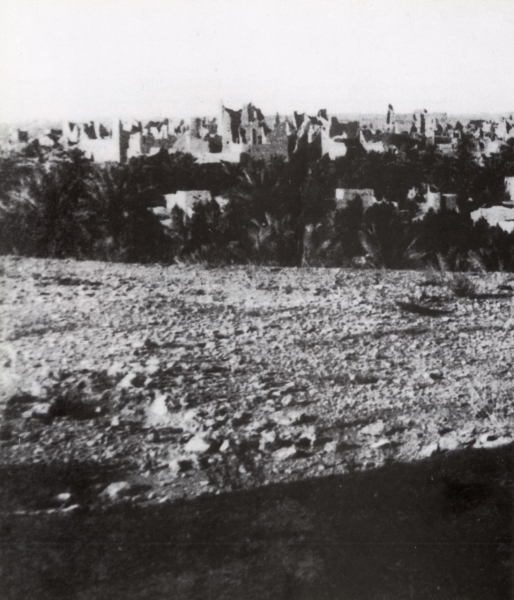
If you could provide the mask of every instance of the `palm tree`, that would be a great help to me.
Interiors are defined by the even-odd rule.
[[[171,260],[170,251],[170,241],[158,218],[152,213],[151,208],[165,205],[165,201],[156,184],[152,183],[148,166],[144,158],[131,161],[128,165],[111,164],[96,168],[94,177],[88,183],[88,195],[99,216],[103,245],[101,252],[108,254],[104,258],[133,262],[144,262],[154,260]]]
[[[2,229],[9,232],[11,251],[45,257],[80,257],[87,256],[95,233],[90,225],[94,222],[94,211],[88,201],[88,182],[92,175],[92,164],[78,151],[72,151],[62,158],[49,163],[31,165],[30,171],[22,176],[17,184],[7,193],[3,204]]]

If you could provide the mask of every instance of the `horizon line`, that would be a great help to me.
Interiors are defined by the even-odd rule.
[[[124,114],[120,115],[105,115],[76,118],[64,117],[29,117],[21,119],[17,119],[0,121],[0,126],[10,126],[34,124],[45,122],[62,122],[66,121],[70,122],[85,123],[93,121],[112,120],[128,120],[132,119],[141,121],[166,118],[175,119],[215,118],[219,115],[211,112],[202,114],[175,115],[171,114],[165,115],[161,111],[157,111],[151,116],[140,117],[140,115],[130,116]],[[514,115],[514,107],[512,110],[498,111],[489,111],[485,110],[473,111],[454,111],[436,110],[432,111],[428,110],[428,114],[445,114],[448,118],[455,117],[499,116],[510,115]],[[329,115],[336,117],[342,115],[356,117],[378,117],[383,115],[387,116],[387,110],[383,111],[363,111],[359,112],[353,111],[327,111]],[[309,113],[312,111],[304,111],[300,112],[294,109],[288,112],[284,112],[278,111],[270,113],[263,112],[264,116],[269,118],[274,117],[278,114],[281,117],[293,116],[295,112],[301,115],[306,114],[310,116],[316,116]],[[412,115],[422,110],[427,110],[418,107],[410,111],[394,112],[396,116]],[[251,102],[240,105],[243,107]]]

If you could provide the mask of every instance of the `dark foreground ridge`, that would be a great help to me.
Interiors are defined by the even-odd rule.
[[[438,454],[429,459],[409,464],[394,462],[370,471],[265,486],[255,489],[158,504],[137,505],[127,502],[101,509],[87,503],[92,484],[117,480],[119,473],[44,467],[25,465],[9,467],[0,473],[3,484],[1,525],[2,562],[1,597],[5,599],[158,599],[162,598],[243,599],[261,598],[298,599],[396,600],[401,599],[503,600],[513,597],[514,459],[513,444],[495,449],[472,449]],[[15,514],[7,511],[12,507],[41,508],[41,498],[34,497],[33,489],[50,496],[60,489],[64,480],[82,502],[78,511],[49,513],[41,510]]]

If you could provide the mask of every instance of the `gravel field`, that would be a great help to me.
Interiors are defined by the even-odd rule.
[[[460,298],[452,292],[449,275],[392,271],[242,267],[207,269],[196,266],[144,266],[4,257],[0,263],[1,457],[4,484],[0,507],[7,540],[49,539],[70,527],[83,540],[86,514],[105,519],[102,530],[123,531],[115,516],[125,514],[125,523],[141,523],[139,511],[150,511],[189,539],[199,531],[218,542],[229,530],[214,530],[203,521],[208,513],[245,530],[245,545],[283,531],[300,540],[331,531],[352,531],[349,540],[382,539],[361,514],[344,525],[332,519],[346,506],[358,515],[360,505],[381,532],[390,517],[395,537],[403,535],[392,490],[403,490],[409,532],[471,540],[474,533],[501,553],[463,557],[454,577],[439,577],[448,555],[427,559],[405,552],[378,566],[375,579],[356,574],[363,563],[345,553],[336,565],[313,549],[255,550],[252,560],[231,554],[220,567],[221,558],[206,554],[194,569],[172,555],[173,570],[156,565],[152,583],[133,566],[137,560],[128,550],[123,560],[139,573],[137,586],[121,592],[114,562],[85,553],[89,570],[69,565],[61,555],[33,568],[12,565],[39,564],[32,550],[6,552],[10,575],[5,597],[92,598],[205,597],[214,584],[214,598],[280,597],[358,598],[507,598],[511,583],[512,511],[512,466],[514,431],[514,280],[506,273],[471,275],[477,294]],[[449,499],[453,521],[444,521],[440,498]],[[337,504],[326,508],[312,521],[327,494]],[[89,572],[88,592],[78,573]],[[153,521],[144,531],[163,534]],[[338,564],[347,566],[347,580],[342,581]],[[349,481],[340,501],[333,494]],[[106,576],[98,564],[111,564]],[[281,565],[278,575],[268,561]],[[211,574],[207,584],[204,565]]]

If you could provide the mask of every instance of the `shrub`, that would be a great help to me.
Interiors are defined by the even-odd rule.
[[[450,280],[448,286],[451,291],[458,297],[474,297],[476,294],[476,288],[475,284],[471,281],[469,277],[463,274],[455,274]]]

